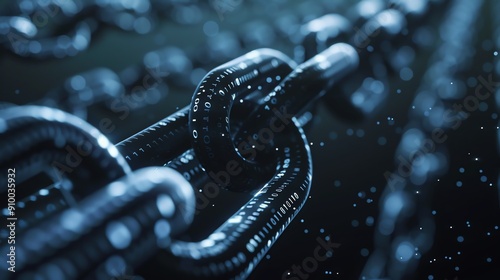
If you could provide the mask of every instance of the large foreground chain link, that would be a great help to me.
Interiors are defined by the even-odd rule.
[[[386,75],[410,63],[391,57],[401,44],[417,44],[408,37],[437,4],[422,1],[393,1],[374,10],[370,18],[360,17],[352,24],[340,15],[326,15],[302,26],[303,33],[294,61],[275,49],[257,49],[213,69],[199,83],[190,105],[113,146],[104,135],[83,120],[61,110],[42,106],[8,106],[0,111],[0,167],[15,168],[19,184],[44,171],[55,183],[45,189],[38,186],[18,190],[17,196],[30,198],[22,201],[23,221],[18,232],[16,270],[21,279],[72,279],[76,278],[105,279],[122,275],[155,254],[165,254],[169,268],[195,277],[244,279],[251,273],[307,201],[312,182],[312,160],[306,136],[298,116],[317,99],[323,97],[338,116],[353,119],[369,116],[386,97],[388,88]],[[420,176],[386,187],[378,226],[377,247],[361,275],[362,279],[404,279],[415,270],[418,260],[400,262],[389,257],[402,246],[419,247],[421,253],[425,252],[430,239],[427,230],[422,237],[411,227],[399,232],[394,231],[396,223],[404,224],[409,218],[384,205],[398,203],[404,207],[425,207],[425,203],[412,203],[413,185],[423,185]],[[251,199],[234,209],[230,200],[227,204],[235,213],[210,234],[199,241],[186,241],[178,237],[191,225],[194,215],[204,215],[201,194],[212,199],[227,191],[251,193]],[[11,50],[19,55],[40,57],[74,55],[89,43],[94,23],[87,23],[89,17],[76,24],[75,36],[51,39],[59,42],[57,48],[34,40],[22,42]],[[448,53],[443,62],[437,58],[423,82],[437,92],[442,80],[432,81],[434,71],[446,71],[450,79],[469,62],[460,56],[463,49],[454,44],[447,45],[445,37],[443,47]],[[151,9],[149,1],[129,7],[112,5],[103,0],[88,6],[76,1],[71,5],[59,5],[65,15],[92,11],[95,5],[103,5],[137,17],[136,31],[142,32],[147,18],[142,15]],[[461,21],[464,30],[472,26],[482,1],[453,1],[442,28]],[[10,29],[29,38],[36,36],[36,29],[23,17],[0,18],[0,33],[11,34]],[[414,145],[423,145],[431,118],[424,118],[406,129],[399,150],[404,155],[418,147],[409,147],[404,139],[409,136],[423,140]],[[434,112],[460,93],[427,96],[429,91],[420,89],[416,97],[429,99]],[[435,169],[418,171],[430,179],[446,158],[437,150],[426,154],[424,159],[434,162]],[[29,15],[60,1],[23,1],[22,12]],[[104,9],[92,13],[102,21],[107,18]],[[423,215],[419,225],[434,226]],[[354,32],[353,24],[360,24],[365,33]],[[6,255],[10,246],[1,243],[0,252]],[[450,68],[449,61],[460,61],[459,68]],[[459,34],[463,41],[459,46],[467,46],[467,35]],[[464,11],[469,10],[468,17],[457,19]],[[103,71],[104,75],[115,80],[113,73]],[[9,276],[4,268],[0,274],[3,278]]]

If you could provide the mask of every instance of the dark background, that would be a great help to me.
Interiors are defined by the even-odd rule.
[[[415,76],[408,82],[396,76],[392,77],[389,97],[368,120],[356,123],[338,119],[321,100],[311,125],[307,132],[314,162],[313,183],[310,198],[300,213],[253,272],[249,279],[281,279],[283,273],[312,254],[317,245],[316,238],[329,235],[340,247],[335,249],[332,258],[320,263],[318,269],[308,279],[357,279],[368,258],[362,254],[363,248],[372,253],[375,227],[365,224],[367,217],[377,218],[381,194],[386,184],[383,173],[395,170],[395,149],[399,142],[402,130],[408,122],[410,106],[434,47],[417,51],[417,61],[411,65]],[[474,111],[458,130],[448,132],[449,139],[444,143],[448,150],[449,162],[446,173],[433,183],[423,187],[432,189],[432,209],[436,211],[434,218],[436,232],[432,249],[421,258],[415,279],[428,279],[430,274],[436,279],[500,279],[500,229],[498,176],[499,168],[497,145],[498,122],[496,116],[498,109],[493,95],[485,101],[488,109]],[[219,17],[214,8],[205,4],[201,5],[203,12],[199,22],[191,25],[181,24],[168,17],[162,18],[150,33],[141,35],[109,26],[103,27],[93,39],[88,50],[71,58],[40,60],[21,58],[4,51],[0,57],[0,100],[20,105],[36,102],[52,89],[62,85],[69,76],[98,67],[106,67],[118,72],[131,65],[140,64],[145,53],[170,45],[180,47],[192,56],[199,55],[206,46],[207,37],[203,31],[203,24],[209,20],[218,24],[220,32],[232,32],[241,38],[260,31],[248,27],[248,23],[260,20],[271,23],[284,14],[296,15],[303,22],[321,15],[323,11],[310,1],[243,1]],[[109,117],[118,128],[107,137],[116,143],[187,105],[196,86],[192,85],[184,87],[169,86],[168,96],[157,103],[135,111],[123,120],[100,104],[89,107],[89,122],[97,127],[101,118]],[[492,73],[486,63],[492,63],[495,59],[493,46],[492,1],[486,1],[474,32],[476,36],[474,61],[463,80]],[[293,57],[293,43],[277,36],[273,39],[236,50],[238,56],[256,47],[272,47]],[[342,13],[356,1],[347,1],[340,4],[330,4],[333,10]],[[149,267],[136,272],[147,279],[153,274]],[[206,72],[219,64],[212,62],[202,66]],[[437,39],[436,19],[430,24]],[[468,94],[473,94],[474,87],[468,87]],[[386,139],[385,145],[379,143],[381,137]],[[457,236],[463,236],[464,242],[458,242]],[[486,182],[481,181],[481,176],[487,176]],[[353,221],[359,221],[359,226],[353,226]],[[461,181],[463,186],[457,187],[457,181]],[[357,195],[364,191],[363,199]],[[390,123],[387,117],[395,119]]]

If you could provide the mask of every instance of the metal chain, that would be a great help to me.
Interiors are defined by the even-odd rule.
[[[49,279],[87,277],[102,279],[117,276],[136,266],[160,247],[162,254],[167,254],[172,268],[195,276],[243,279],[248,276],[307,201],[312,178],[312,161],[305,135],[297,118],[306,106],[322,96],[326,97],[333,110],[343,117],[368,116],[385,98],[388,87],[385,73],[399,69],[410,62],[391,58],[400,48],[400,43],[412,44],[409,35],[435,4],[422,0],[415,4],[405,1],[391,1],[389,5],[376,11],[371,18],[356,20],[365,32],[353,32],[353,25],[339,15],[325,16],[303,25],[295,55],[299,65],[278,51],[266,49],[256,50],[220,66],[209,72],[198,85],[190,105],[114,146],[99,132],[83,121],[61,111],[39,106],[11,107],[1,110],[0,147],[5,147],[0,166],[17,168],[19,180],[28,180],[33,174],[44,171],[60,180],[53,188],[71,196],[75,203],[68,210],[63,203],[42,199],[50,189],[36,190],[31,208],[31,217],[19,237],[17,270],[28,278],[36,274]],[[425,165],[412,164],[416,175],[410,178],[411,183],[402,183],[386,188],[378,230],[382,236],[362,275],[365,279],[384,278],[403,279],[412,272],[418,259],[411,250],[426,251],[422,243],[430,240],[427,229],[423,238],[411,237],[416,229],[410,228],[403,232],[393,232],[395,223],[403,223],[410,217],[398,218],[402,208],[411,207],[412,190],[408,184],[424,184],[444,159],[438,152],[423,153],[421,161],[430,161]],[[210,235],[198,243],[175,239],[190,224],[196,212],[201,212],[200,197],[223,196],[221,189],[252,192],[252,198]],[[113,92],[123,94],[117,74],[103,70],[76,76],[69,80],[70,98],[78,91],[79,100],[89,92],[98,92],[101,85],[82,87],[101,75],[114,82]],[[423,146],[430,118],[416,105],[417,119],[424,115],[419,126],[406,129],[399,151],[405,156]],[[461,22],[466,30],[474,21],[481,2],[455,1],[443,27]],[[440,68],[431,67],[428,72],[446,70],[452,79],[458,70],[446,68],[447,59],[458,58],[467,42],[467,37],[463,36],[463,45],[442,45],[451,52],[445,59],[436,61]],[[76,14],[91,8],[85,6],[61,6],[61,12]],[[449,96],[432,95],[433,108],[445,107],[440,98],[457,98],[456,92]],[[106,181],[90,182],[97,170],[107,170]],[[154,53],[144,59],[157,68],[162,54]],[[23,6],[23,13],[30,15],[45,6],[37,2],[33,7]],[[8,35],[14,29],[27,35],[10,17]],[[143,16],[140,6],[120,8]],[[79,161],[78,168],[66,168],[67,159]],[[423,205],[418,217],[428,226],[425,210]],[[33,49],[25,48],[15,53],[34,56]],[[34,212],[47,203],[52,206],[41,214]],[[337,101],[351,106],[343,112],[337,107]],[[408,135],[421,141],[406,146]],[[71,151],[85,152],[85,158],[78,159]],[[139,169],[151,165],[166,165],[155,169]],[[76,53],[66,47],[62,56]],[[415,100],[429,93],[421,89]],[[468,60],[461,60],[460,67],[466,67]],[[8,246],[1,246],[0,251],[7,252]],[[390,261],[395,253],[398,263]],[[464,9],[471,13],[464,18]],[[427,82],[434,87],[440,84]],[[54,0],[51,5],[61,4]]]
[[[459,75],[465,71],[470,64],[473,55],[472,34],[467,31],[473,29],[483,1],[472,1],[460,0],[452,2],[450,9],[445,16],[441,28],[441,44],[434,54],[431,62],[416,93],[410,113],[412,122],[405,127],[401,141],[396,150],[395,162],[398,167],[396,171],[384,174],[388,181],[381,198],[380,212],[377,222],[374,251],[371,255],[361,275],[361,279],[406,279],[415,271],[422,256],[432,247],[435,228],[430,205],[432,191],[430,187],[433,181],[447,170],[448,160],[446,149],[442,144],[447,138],[446,130],[468,117],[463,111],[457,112],[452,123],[442,117],[445,112],[453,110],[452,105],[465,96],[465,87],[460,83]]]
[[[132,31],[142,34],[149,33],[153,28],[158,17],[165,14],[172,14],[172,19],[182,24],[192,24],[201,20],[202,9],[199,7],[209,5],[202,1],[192,0],[174,1],[151,0],[137,1],[115,0],[92,0],[88,1],[78,0],[67,1],[61,0],[23,0],[9,3],[9,15],[0,17],[0,45],[15,54],[24,57],[30,57],[38,59],[59,58],[74,56],[88,48],[91,43],[93,34],[100,30],[103,24],[114,26],[126,31]],[[57,28],[47,28],[53,25]]]

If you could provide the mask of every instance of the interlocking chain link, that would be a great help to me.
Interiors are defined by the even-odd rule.
[[[87,277],[105,279],[122,275],[158,251],[169,260],[168,268],[195,277],[244,279],[250,274],[307,201],[312,179],[312,160],[300,115],[321,96],[339,117],[354,119],[369,117],[386,98],[389,86],[387,76],[411,63],[404,54],[408,49],[425,45],[415,34],[421,21],[437,8],[448,7],[444,2],[416,1],[391,1],[383,6],[381,1],[364,1],[372,4],[369,15],[359,14],[351,21],[338,14],[324,15],[301,26],[295,40],[294,61],[279,51],[268,49],[257,49],[213,69],[199,83],[190,105],[115,145],[111,145],[105,136],[84,121],[66,112],[44,106],[56,106],[84,118],[90,103],[116,99],[146,75],[173,78],[194,68],[182,50],[170,48],[147,54],[142,65],[117,74],[108,69],[98,69],[74,76],[50,98],[42,100],[36,105],[19,107],[8,105],[0,113],[0,144],[2,155],[0,167],[17,169],[20,183],[41,172],[49,174],[56,183],[47,188],[23,190],[25,196],[34,198],[23,202],[27,217],[20,230],[16,268],[22,277],[69,278]],[[88,47],[92,35],[103,22],[141,33],[148,32],[161,1],[20,1],[16,6],[18,15],[0,18],[0,43],[17,55],[39,58],[72,56]],[[404,279],[414,271],[421,253],[425,252],[432,242],[432,223],[424,201],[428,191],[417,198],[413,193],[416,186],[427,184],[447,162],[440,147],[422,154],[419,160],[429,161],[427,165],[417,165],[411,157],[413,174],[405,180],[392,176],[384,192],[376,236],[376,248],[361,275],[362,279]],[[426,135],[435,135],[435,128],[447,128],[433,122],[432,114],[444,110],[450,100],[462,97],[459,87],[453,92],[439,90],[470,63],[470,57],[462,55],[470,40],[464,32],[473,26],[482,1],[451,1],[442,25],[446,35],[416,95],[413,122],[406,128],[398,152],[403,158],[425,146]],[[227,198],[222,189],[238,192],[250,192],[253,196],[218,228],[198,242],[188,242],[177,237],[190,226],[195,215],[204,215],[203,199],[216,197]],[[40,11],[50,12],[55,22],[68,25],[69,35],[40,35],[34,20]],[[402,209],[413,208],[417,216],[401,216]],[[418,227],[405,226],[410,218],[418,219]],[[172,56],[182,59],[175,63],[168,60]],[[8,252],[8,246],[1,245],[0,252]],[[422,225],[431,229],[418,232]],[[460,44],[449,39],[459,37]],[[436,71],[443,79],[434,79]],[[449,28],[460,23],[461,28]],[[68,167],[68,160],[76,165]]]

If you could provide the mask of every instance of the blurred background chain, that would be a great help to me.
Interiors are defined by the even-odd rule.
[[[134,170],[134,145],[145,146],[144,133],[134,134],[148,127],[151,133],[160,127],[187,118],[187,105],[204,77],[211,69],[258,48],[271,48],[283,52],[299,65],[338,42],[350,43],[360,57],[359,68],[334,83],[322,85],[319,95],[326,95],[298,111],[296,123],[305,130],[312,157],[313,173],[311,190],[303,209],[253,270],[248,279],[496,279],[499,274],[499,205],[500,201],[498,148],[500,135],[498,131],[500,25],[496,13],[499,5],[494,1],[304,1],[184,0],[170,1],[96,0],[92,1],[29,0],[0,3],[0,63],[1,107],[15,112],[15,105],[41,105],[60,109],[85,120],[113,143]],[[165,265],[171,257],[161,254],[150,254],[135,267],[127,267],[119,257],[109,257],[104,265],[94,268],[124,279],[177,279],[181,274]],[[194,217],[194,223],[180,239],[195,241],[208,235],[234,212],[226,203],[241,204],[252,196],[225,192],[208,204],[208,210]],[[153,229],[157,239],[159,229],[169,232],[167,222],[150,223],[166,215],[161,206],[157,213],[149,215],[129,249],[148,248],[138,241],[142,236],[150,242]],[[127,210],[131,216],[140,217],[150,201],[158,203],[171,189],[155,186],[147,197],[137,196],[145,205]],[[121,183],[131,190],[155,176],[152,170],[142,170],[138,176],[119,180],[105,188],[116,191]],[[192,184],[199,174],[188,151],[168,165],[180,171],[185,163]],[[36,176],[18,185],[28,191],[50,185],[55,178],[49,174]],[[314,251],[319,239],[337,244],[324,261],[315,257]],[[262,96],[247,96],[238,111],[245,115]],[[39,192],[30,220],[43,219],[36,207],[59,203],[43,201]],[[147,165],[162,165],[167,162],[158,151],[166,148],[155,142],[157,154]],[[136,226],[129,218],[107,227],[119,233],[122,225],[132,230]],[[114,174],[100,175],[110,182],[131,171],[114,167]],[[92,217],[91,204],[74,206],[69,202],[60,207],[78,207]],[[167,139],[165,143],[187,144],[190,140],[183,137]],[[181,234],[190,216],[183,211],[185,222],[171,233]],[[104,166],[110,162],[95,155],[95,160]],[[182,195],[169,193],[179,205]],[[33,198],[29,195],[19,201],[28,204]],[[4,230],[0,244],[4,245],[8,232]],[[285,74],[270,83],[273,88]],[[87,183],[78,180],[74,186]]]

